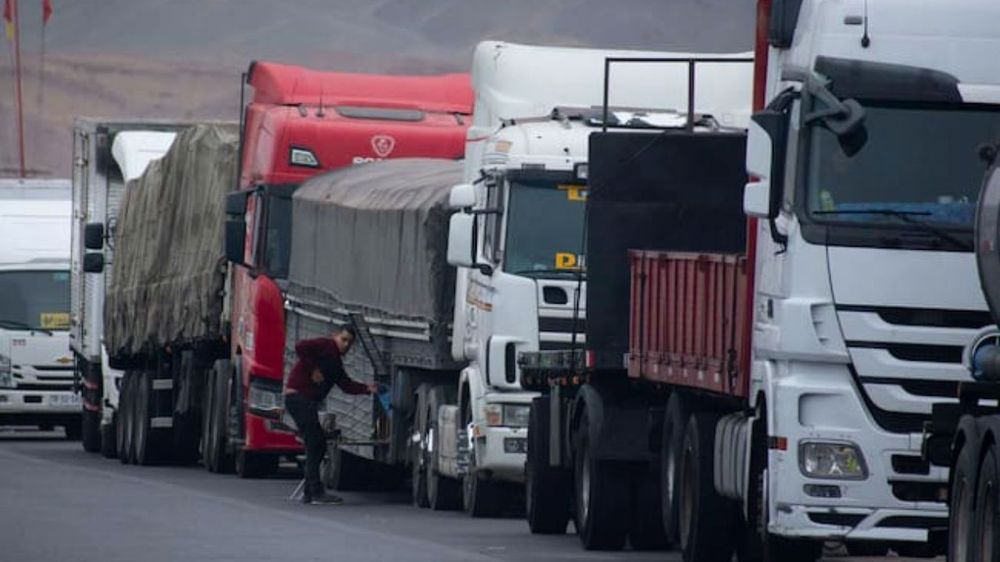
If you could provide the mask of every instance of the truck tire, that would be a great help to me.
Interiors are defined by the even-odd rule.
[[[119,409],[121,416],[118,430],[121,437],[118,449],[120,463],[125,464],[134,464],[134,411],[135,407],[134,390],[136,373],[128,370],[123,376],[122,381],[119,405]]]
[[[670,547],[671,543],[666,534],[662,521],[662,494],[660,490],[660,474],[661,470],[657,463],[652,462],[634,469],[632,480],[632,519],[629,531],[629,542],[633,550],[649,551],[656,550],[665,550]]]
[[[425,508],[429,506],[429,500],[426,487],[427,481],[425,476],[426,466],[426,460],[423,454],[423,443],[417,443],[411,447],[411,497],[413,505],[420,508]],[[418,386],[415,401],[416,407],[413,418],[413,427],[410,434],[416,436],[420,436],[421,442],[426,434],[428,408],[427,404],[430,387],[427,383]]]
[[[113,414],[111,423],[107,424],[102,424],[100,428],[101,436],[101,454],[106,458],[117,458],[117,443],[118,445],[117,428],[118,424],[117,422],[118,414]]]
[[[434,511],[455,510],[461,506],[461,486],[457,480],[439,474],[439,460],[438,455],[441,441],[438,423],[438,413],[441,407],[454,403],[454,398],[449,395],[449,388],[441,385],[431,388],[427,402],[427,408],[425,432],[422,441],[422,449],[425,460],[426,493],[429,507]]]
[[[137,372],[137,383],[134,388],[135,396],[135,414],[133,420],[135,457],[136,463],[144,466],[164,464],[165,460],[165,448],[163,442],[163,431],[152,428],[152,420],[154,416],[153,383],[153,374],[148,371]]]
[[[462,482],[462,491],[463,509],[470,516],[476,518],[498,517],[504,508],[502,489],[499,483],[491,480],[479,472],[475,445],[473,444],[468,454],[468,468]],[[468,427],[472,422],[471,404],[466,403],[462,410],[462,427]]]
[[[976,492],[976,497],[979,503],[978,507],[975,511],[974,531],[976,539],[973,545],[974,550],[973,559],[982,562],[997,562],[1000,558],[1000,503],[997,498],[1000,493],[1000,454],[996,443],[991,443],[983,454],[979,470]]]
[[[229,405],[229,393],[230,374],[221,369],[219,361],[211,372],[210,382],[213,399],[207,414],[212,421],[210,430],[208,447],[212,461],[207,467],[212,472],[223,474],[233,473],[235,469],[235,460],[232,454],[228,449]]]
[[[660,473],[660,503],[662,511],[662,522],[667,538],[673,543],[679,543],[678,519],[679,515],[679,497],[677,484],[679,477],[680,458],[683,448],[685,432],[688,418],[688,407],[682,395],[674,391],[669,398],[665,407],[661,441],[659,469]]]
[[[554,468],[549,465],[549,441],[550,399],[547,395],[533,398],[529,418],[527,451],[525,467],[526,490],[526,512],[530,531],[535,534],[565,534],[570,517],[573,498],[573,480],[571,471],[559,468]]]
[[[82,420],[78,418],[78,419],[68,422],[64,426],[65,436],[68,441],[79,441],[82,437]]]
[[[970,416],[964,416],[959,423],[959,430],[964,433],[965,439],[955,458],[950,475],[949,498],[949,535],[947,559],[954,562],[973,562],[974,558],[974,546],[976,539],[974,532],[974,525],[976,509],[976,483],[979,470],[982,434],[979,424]]]
[[[616,461],[603,461],[598,459],[590,438],[591,431],[588,417],[585,411],[580,418],[575,437],[574,464],[576,519],[578,535],[583,547],[588,550],[620,550],[624,547],[628,534],[631,518],[631,472],[635,469],[627,463]],[[595,432],[600,432],[598,427]]]
[[[247,479],[265,478],[271,476],[277,471],[280,459],[278,455],[252,452],[241,450],[235,455],[234,464],[235,471],[240,478]]]
[[[730,562],[734,552],[734,541],[724,539],[738,535],[738,508],[735,503],[720,496],[714,486],[714,446],[716,425],[720,416],[715,413],[702,412],[691,414],[687,425],[681,459],[679,486],[679,533],[684,562]]]

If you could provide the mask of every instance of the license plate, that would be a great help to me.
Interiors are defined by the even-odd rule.
[[[55,406],[79,406],[81,403],[79,395],[73,394],[60,394],[56,395],[48,395],[48,404]]]

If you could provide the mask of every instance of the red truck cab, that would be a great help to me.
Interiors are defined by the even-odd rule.
[[[392,76],[325,72],[276,63],[253,62],[245,77],[254,92],[242,119],[240,191],[246,194],[244,263],[233,267],[231,306],[231,359],[239,389],[231,395],[236,401],[239,422],[238,435],[230,434],[230,448],[236,458],[236,468],[241,476],[263,475],[273,470],[280,455],[301,452],[301,444],[280,420],[285,341],[285,329],[282,286],[287,274],[291,248],[291,195],[303,181],[321,172],[381,159],[404,157],[461,158],[464,154],[466,130],[470,123],[473,100],[470,77],[466,74],[427,76]]]

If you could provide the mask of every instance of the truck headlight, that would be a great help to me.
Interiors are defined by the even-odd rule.
[[[14,388],[14,384],[11,366],[11,360],[8,356],[0,355],[0,388]]]
[[[799,463],[801,472],[807,477],[832,479],[859,480],[867,478],[868,474],[864,458],[858,446],[850,443],[834,442],[807,441],[799,444]]]
[[[260,379],[252,378],[247,397],[249,410],[253,413],[268,417],[279,418],[282,411],[282,399],[280,383]]]
[[[293,147],[290,151],[289,161],[291,165],[314,168],[318,168],[320,165],[318,159],[313,151],[305,148],[297,147]]]
[[[493,427],[499,426],[512,427],[527,427],[530,410],[530,405],[510,404],[487,404],[484,408],[484,413],[487,425]]]

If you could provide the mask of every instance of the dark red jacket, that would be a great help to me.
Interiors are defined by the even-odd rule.
[[[346,394],[369,394],[368,386],[350,378],[344,370],[340,352],[332,338],[322,337],[298,342],[295,348],[298,359],[287,378],[286,387],[294,390],[304,397],[318,402],[323,400],[334,385],[339,386]],[[310,375],[318,368],[324,377],[321,383],[314,383]]]

